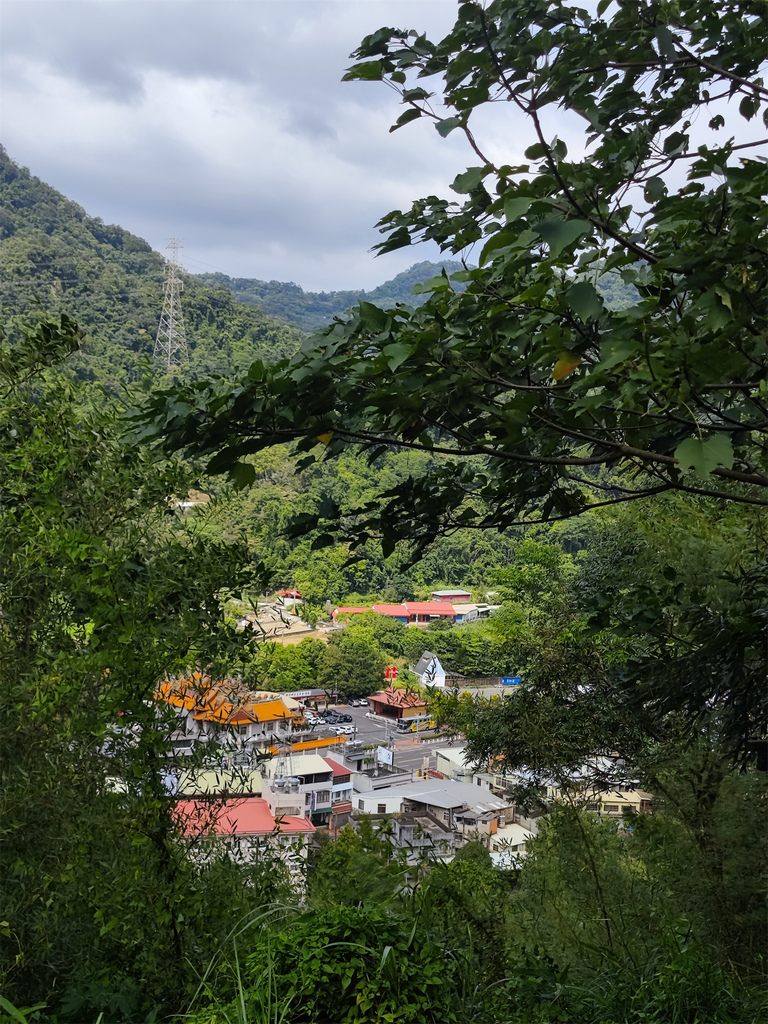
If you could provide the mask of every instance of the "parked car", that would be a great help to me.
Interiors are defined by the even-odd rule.
[[[349,735],[354,734],[355,730],[354,726],[345,724],[337,726],[334,730],[335,735]]]

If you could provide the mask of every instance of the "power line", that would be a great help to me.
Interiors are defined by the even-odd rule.
[[[154,349],[154,358],[157,364],[162,364],[166,371],[170,371],[171,367],[188,365],[189,359],[181,303],[181,290],[183,286],[179,272],[179,264],[178,251],[181,246],[179,239],[173,238],[168,240],[167,248],[171,254],[166,260],[164,294],[163,306]]]

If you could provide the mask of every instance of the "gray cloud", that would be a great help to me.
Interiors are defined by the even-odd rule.
[[[95,214],[141,235],[160,251],[169,235],[184,237],[189,269],[216,268],[233,275],[292,280],[309,289],[371,287],[414,261],[435,256],[435,250],[411,249],[374,263],[367,250],[380,239],[373,226],[384,213],[430,191],[446,193],[454,174],[474,159],[454,136],[441,141],[430,125],[419,123],[390,135],[387,129],[398,114],[396,97],[380,83],[342,84],[340,80],[361,37],[383,25],[413,26],[438,39],[452,26],[456,9],[453,0],[280,0],[187,2],[179,1],[3,0],[1,47],[3,141],[12,157]]]

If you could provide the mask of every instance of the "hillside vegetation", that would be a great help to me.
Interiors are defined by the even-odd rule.
[[[0,297],[5,331],[11,340],[18,337],[20,327],[43,313],[55,315],[63,312],[76,319],[86,336],[84,347],[67,361],[71,370],[79,379],[97,381],[113,389],[142,378],[152,357],[163,298],[164,259],[142,239],[115,225],[107,225],[21,167],[0,147]],[[183,305],[192,377],[245,369],[255,358],[270,361],[296,352],[302,337],[300,331],[238,302],[224,288],[212,288],[190,275],[184,275]]]
[[[408,270],[370,291],[360,290],[348,290],[316,293],[305,291],[297,284],[274,281],[267,282],[256,279],[233,278],[221,273],[199,275],[201,280],[212,287],[228,289],[240,302],[260,308],[270,315],[292,321],[307,331],[325,327],[337,316],[341,315],[361,301],[368,301],[386,307],[401,303],[420,304],[427,296],[412,295],[413,287],[441,273],[443,268],[449,275],[463,270],[462,264],[455,261],[445,261],[438,263],[424,261],[414,265]]]

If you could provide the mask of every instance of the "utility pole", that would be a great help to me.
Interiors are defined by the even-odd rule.
[[[163,306],[154,349],[154,358],[157,364],[161,364],[166,373],[174,367],[188,365],[188,354],[180,295],[183,286],[179,272],[180,268],[178,251],[181,247],[180,239],[170,238],[166,247],[170,252],[170,256],[166,258],[164,293]]]

